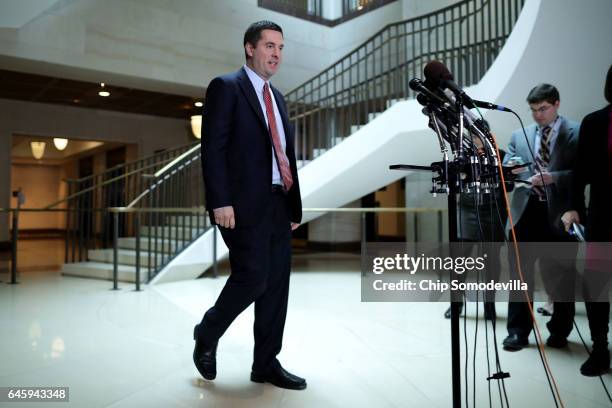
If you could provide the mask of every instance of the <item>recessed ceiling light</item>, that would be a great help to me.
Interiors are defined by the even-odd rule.
[[[101,89],[98,93],[98,95],[102,97],[106,97],[110,96],[110,92],[109,92],[105,90],[104,91],[105,83],[102,82],[100,85]]]
[[[200,101],[198,101],[194,103],[194,106],[198,107],[202,107],[203,105],[204,104]]]

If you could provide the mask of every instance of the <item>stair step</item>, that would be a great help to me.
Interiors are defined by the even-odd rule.
[[[92,262],[79,262],[77,263],[67,263],[63,265],[61,271],[63,275],[108,280],[112,280],[113,276],[113,265],[108,263]],[[136,269],[134,266],[124,265],[118,265],[118,280],[122,282],[128,282],[135,283],[136,279]],[[147,278],[147,269],[141,266],[141,282],[146,282]]]
[[[334,137],[332,140],[332,145],[335,146],[339,144],[340,143],[346,139],[343,137]]]
[[[373,112],[368,114],[368,122],[370,122],[383,113],[381,112]]]
[[[387,109],[394,105],[394,104],[402,101],[404,99],[391,99],[386,101],[386,107]]]
[[[325,148],[317,148],[313,149],[313,158],[316,158],[320,156],[326,152],[328,150]]]
[[[97,249],[88,251],[88,257],[89,261],[104,263],[113,263],[113,248],[108,249]],[[136,251],[128,249],[118,249],[118,263],[121,265],[129,265],[136,266]],[[140,262],[141,266],[147,266],[149,262],[149,256],[151,257],[151,265],[154,265],[155,261],[155,254],[148,255],[150,253],[146,251],[141,251],[140,256]],[[157,263],[161,265],[162,259],[162,255],[157,253]]]
[[[156,236],[160,238],[169,239],[178,239],[180,240],[184,238],[187,240],[191,240],[202,234],[206,228],[202,227],[200,229],[176,226],[171,226],[167,225],[165,226],[150,226],[141,226],[140,229],[141,237],[147,237],[150,235],[154,237]]]
[[[298,169],[306,165],[312,161],[310,160],[296,160],[296,166]]]
[[[188,241],[177,240],[165,238],[164,240],[160,239],[157,240],[157,247],[156,245],[156,241],[153,236],[151,239],[151,246],[154,250],[156,247],[158,251],[169,252],[174,252],[181,248],[189,243]],[[136,237],[123,237],[118,239],[118,248],[135,250],[136,246]],[[142,236],[140,244],[142,251],[149,251],[149,236]]]
[[[363,125],[352,125],[350,128],[350,133],[352,134],[357,132]]]

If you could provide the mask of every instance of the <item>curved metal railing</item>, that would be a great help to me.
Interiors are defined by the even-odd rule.
[[[414,77],[422,77],[422,67],[433,58],[443,61],[455,75],[455,81],[464,86],[476,84],[491,65],[508,37],[524,4],[524,0],[465,0],[458,3],[419,17],[387,25],[354,50],[314,77],[290,92],[286,96],[290,117],[296,129],[296,155],[303,165],[354,132],[390,106],[394,101],[414,97],[414,93],[408,87],[409,80]]]

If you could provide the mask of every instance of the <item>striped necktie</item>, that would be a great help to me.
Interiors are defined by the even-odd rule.
[[[541,129],[540,146],[536,159],[536,177],[542,172],[547,171],[548,166],[550,161],[550,140],[552,133],[552,126],[547,126]],[[546,200],[546,194],[544,186],[533,186],[533,190],[539,197],[541,201]]]
[[[546,126],[541,130],[540,145],[539,153],[538,153],[536,161],[540,169],[544,170],[548,167],[550,159],[550,138],[552,134],[552,129],[550,126]]]

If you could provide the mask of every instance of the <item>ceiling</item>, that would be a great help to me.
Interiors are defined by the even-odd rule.
[[[0,98],[15,99],[35,102],[66,105],[94,109],[99,109],[185,119],[195,114],[200,114],[201,108],[193,106],[198,99],[193,97],[141,90],[105,84],[104,90],[110,92],[110,96],[102,97],[97,94],[102,89],[99,83],[86,82],[5,70],[0,70]]]

